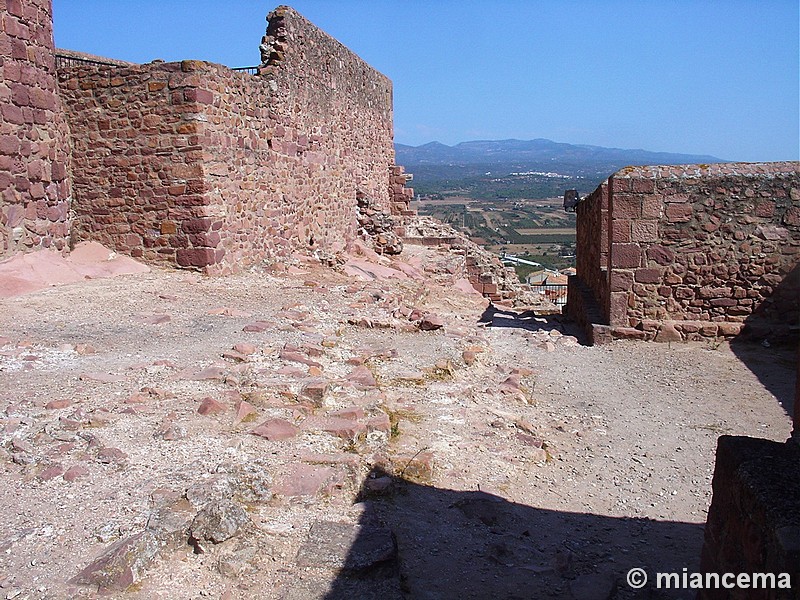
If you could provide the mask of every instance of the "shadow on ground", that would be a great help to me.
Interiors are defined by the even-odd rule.
[[[628,587],[625,574],[633,567],[643,567],[648,573],[697,571],[703,537],[703,525],[548,510],[513,503],[490,493],[453,491],[393,478],[375,469],[364,482],[360,498],[363,511],[357,525],[317,521],[299,553],[299,565],[307,567],[304,582],[296,586],[288,598],[363,599],[523,599],[694,598],[696,591],[657,590],[649,584],[640,591]],[[314,571],[323,567],[339,574],[331,585],[320,576],[314,589]]]
[[[540,315],[531,309],[519,312],[506,308],[502,308],[490,303],[479,318],[478,323],[488,327],[517,328],[533,332],[557,330],[564,334],[574,336],[584,343],[584,332],[573,322],[562,315]]]

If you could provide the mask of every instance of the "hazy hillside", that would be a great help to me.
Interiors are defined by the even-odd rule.
[[[539,198],[562,194],[564,189],[574,187],[585,193],[592,190],[609,175],[625,166],[653,164],[682,164],[726,162],[713,156],[655,152],[638,149],[605,148],[597,146],[560,143],[545,139],[525,140],[512,139],[496,141],[470,141],[451,146],[434,142],[415,147],[401,144],[395,144],[397,161],[415,175],[414,186],[419,194],[467,195],[477,198]]]

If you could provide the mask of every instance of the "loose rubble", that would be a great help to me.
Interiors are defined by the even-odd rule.
[[[767,349],[774,375],[767,388],[728,346],[618,342],[602,348],[585,347],[565,319],[523,304],[489,302],[467,285],[464,249],[407,244],[400,256],[377,255],[366,247],[332,265],[298,255],[282,268],[223,278],[200,278],[166,270],[67,285],[0,301],[0,501],[5,508],[0,557],[0,596],[22,598],[339,598],[636,598],[622,577],[630,566],[680,570],[698,563],[716,438],[720,431],[783,439],[790,423],[776,399],[786,396],[793,364],[779,349]],[[169,319],[141,319],[145,315],[169,315]]]

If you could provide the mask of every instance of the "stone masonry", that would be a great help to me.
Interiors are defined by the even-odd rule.
[[[569,313],[591,326],[594,342],[620,337],[665,341],[737,336],[744,328],[763,338],[789,336],[800,322],[800,170],[796,162],[702,165],[651,167],[631,167],[617,172],[578,205],[578,274],[570,281]]]
[[[53,51],[52,8],[50,0],[0,0],[0,71],[2,75],[0,86],[0,259],[22,251],[51,247],[61,250],[66,248],[70,227],[70,188],[68,175],[69,131],[60,99],[57,92]]]
[[[388,213],[391,209],[390,192],[399,173],[394,165],[391,82],[289,7],[280,7],[269,15],[269,27],[261,45],[262,63],[255,75],[200,61],[135,65],[71,64],[59,69],[59,80],[73,130],[73,169],[77,239],[93,239],[147,261],[227,273],[261,261],[288,256],[294,251],[340,250],[356,236],[356,195],[363,192]]]

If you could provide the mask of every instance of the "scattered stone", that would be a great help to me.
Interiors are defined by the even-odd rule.
[[[328,392],[330,385],[329,381],[327,379],[319,378],[313,378],[308,380],[304,383],[300,393],[300,396],[311,401],[317,406],[321,406],[324,402],[325,397]]]
[[[222,358],[228,360],[240,362],[248,362],[248,356],[235,351],[228,351],[221,354]]]
[[[655,337],[655,342],[677,342],[682,341],[681,333],[678,331],[674,324],[666,322],[661,325],[661,326]]]
[[[233,350],[243,355],[248,356],[256,353],[258,349],[254,344],[246,343],[238,343],[233,346]]]
[[[222,367],[214,366],[209,366],[186,377],[186,379],[195,381],[210,380],[221,380],[224,376],[224,370]]]
[[[234,419],[234,424],[238,424],[244,422],[249,422],[255,419],[258,413],[254,406],[243,400],[239,402],[236,411],[236,415]]]
[[[321,368],[321,364],[312,360],[298,351],[288,350],[284,349],[279,353],[279,358],[286,361],[295,362],[310,366]]]
[[[389,415],[383,412],[379,413],[381,414],[369,418],[366,423],[366,427],[368,432],[378,431],[387,433],[391,431],[391,423]]]
[[[32,444],[29,441],[16,437],[11,439],[11,447],[13,451],[28,453],[32,453],[34,449]]]
[[[392,478],[388,476],[370,478],[369,476],[364,482],[363,486],[365,491],[369,494],[385,495],[391,490],[393,482]]]
[[[187,489],[185,495],[188,501],[198,510],[211,502],[223,500],[232,497],[234,491],[232,481],[227,475],[221,474],[213,475],[194,484]]]
[[[467,518],[479,521],[485,525],[490,527],[498,525],[502,520],[504,516],[503,507],[503,501],[498,497],[481,492],[476,492],[456,501],[452,506],[461,511]]]
[[[105,373],[90,372],[81,374],[78,378],[82,381],[93,381],[103,383],[111,383],[120,382],[125,380],[124,376]]]
[[[312,417],[303,422],[303,429],[320,430],[340,438],[347,440],[355,440],[359,435],[365,431],[366,427],[363,423],[350,419],[331,417]]]
[[[338,410],[330,413],[329,416],[344,419],[354,420],[363,419],[365,415],[364,410],[359,407],[352,407],[344,409]]]
[[[122,465],[127,461],[128,455],[118,448],[108,447],[98,449],[97,457],[99,462],[106,464]]]
[[[140,581],[145,570],[154,562],[161,545],[153,532],[145,531],[118,541],[105,550],[101,556],[91,563],[70,581],[75,584],[96,586],[101,594],[125,591],[132,585]]]
[[[148,402],[150,398],[148,394],[137,392],[128,397],[124,402],[126,404],[142,404]]]
[[[90,344],[86,343],[79,343],[75,345],[75,352],[80,355],[90,355],[96,353],[95,347]]]
[[[288,421],[278,418],[272,418],[263,422],[249,433],[266,439],[270,441],[278,441],[293,438],[298,434],[299,429]]]
[[[433,476],[434,460],[433,452],[425,451],[410,455],[398,455],[392,458],[391,462],[393,473],[396,477],[409,479],[415,481],[426,482],[431,481]]]
[[[462,353],[462,359],[467,366],[472,366],[476,362],[478,354],[476,352],[468,350],[464,350]]]
[[[444,326],[444,320],[438,315],[430,313],[424,315],[419,323],[420,330],[427,331],[438,330]]]
[[[64,474],[64,469],[61,465],[56,463],[46,467],[38,474],[37,478],[42,481],[48,481],[60,476]]]
[[[63,409],[72,405],[72,400],[68,399],[61,399],[57,400],[53,400],[47,403],[45,407],[46,409],[51,410]]]
[[[217,567],[220,573],[224,576],[232,578],[239,578],[248,568],[253,562],[256,557],[257,547],[251,544],[240,544],[240,546],[232,552],[223,554],[219,559],[217,563]],[[233,600],[233,595],[231,594],[229,599]]]
[[[354,524],[325,521],[317,521],[312,526],[305,541],[298,552],[297,564],[302,567],[323,567],[346,573],[357,573],[361,576],[366,575],[375,570],[391,568],[397,557],[397,548],[394,535],[390,529],[375,523]]]
[[[330,467],[295,463],[290,465],[288,471],[278,478],[272,490],[275,495],[287,497],[316,496],[327,488],[336,471]]]
[[[243,326],[243,332],[248,332],[261,333],[269,330],[272,326],[270,323],[259,321]]]
[[[361,458],[359,455],[350,453],[332,454],[328,453],[317,453],[306,451],[300,453],[300,459],[304,462],[315,464],[321,464],[342,465],[355,468],[361,464]]]
[[[202,399],[197,411],[201,415],[206,416],[220,414],[226,412],[227,408],[225,405],[210,397],[206,397]]]
[[[377,382],[372,372],[368,367],[362,365],[357,367],[347,376],[347,380],[361,387],[368,388],[377,386]]]
[[[89,475],[89,470],[85,467],[81,465],[75,465],[66,470],[63,474],[63,479],[68,482],[72,482],[80,478],[85,477]]]
[[[210,541],[216,544],[221,543],[240,534],[245,527],[250,524],[251,520],[247,512],[242,506],[230,499],[210,502],[198,512],[190,527],[190,542],[197,546],[197,542]]]
[[[144,324],[155,325],[162,324],[171,321],[171,316],[167,314],[157,314],[151,316],[143,317],[139,320]]]

